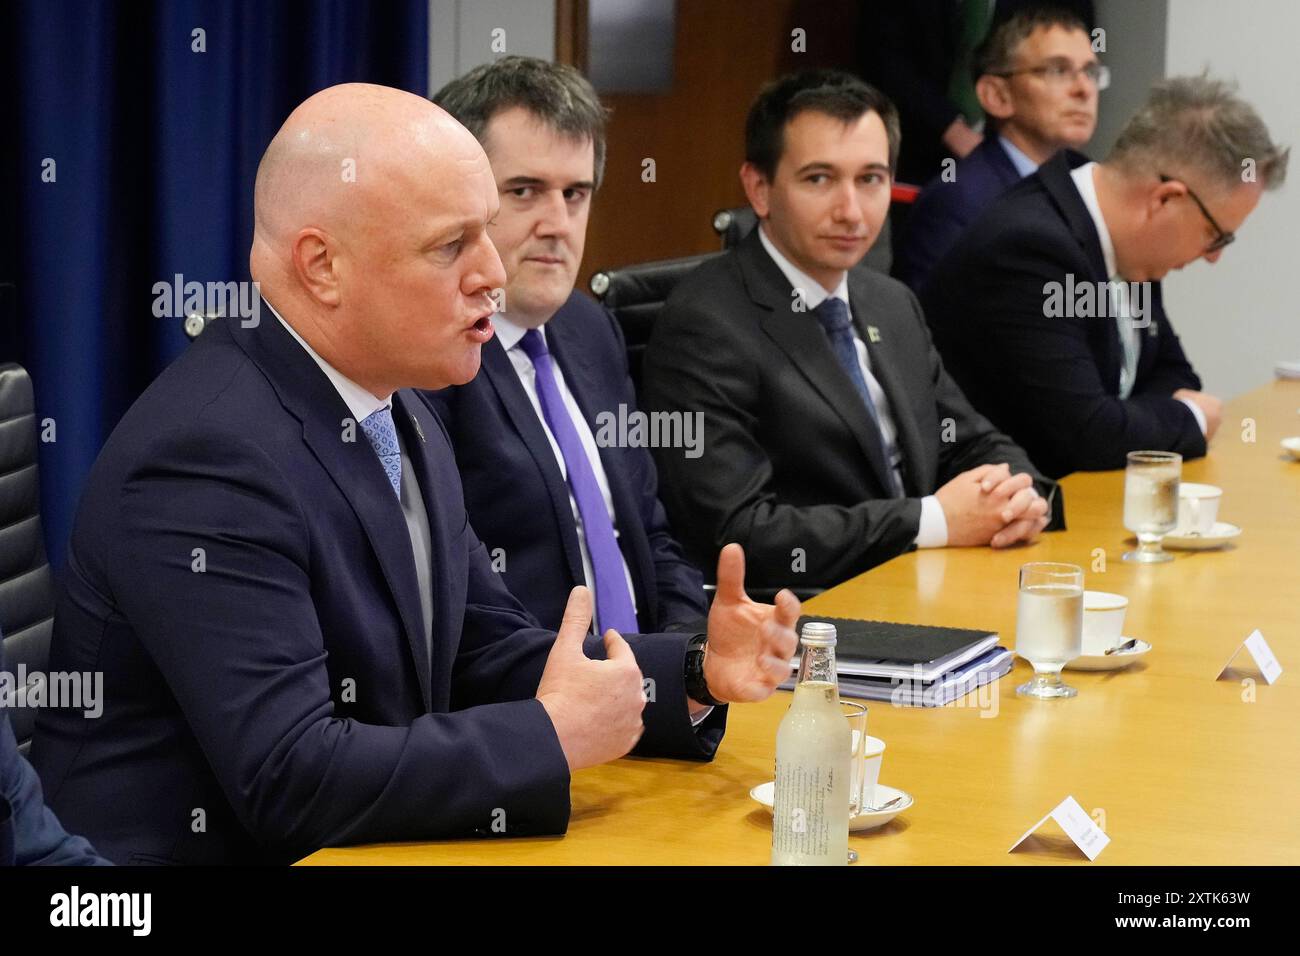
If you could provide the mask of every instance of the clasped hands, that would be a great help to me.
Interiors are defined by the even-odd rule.
[[[1035,541],[1049,521],[1048,502],[1034,489],[1032,477],[1026,473],[1012,474],[1008,464],[984,464],[958,475],[938,490],[935,495],[943,509],[948,529],[948,546],[989,546],[1003,548],[1021,542],[1029,543]]]

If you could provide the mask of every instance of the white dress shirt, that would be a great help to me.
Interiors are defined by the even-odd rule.
[[[870,356],[865,344],[857,334],[855,325],[853,337],[859,365],[876,410],[891,469],[899,488],[903,487],[901,472],[901,453],[897,441],[897,429],[893,419],[888,396],[871,371]],[[759,234],[762,245],[793,287],[800,290],[805,306],[810,311],[832,296],[843,300],[852,316],[852,308],[848,295],[847,272],[843,275],[836,289],[830,292],[788,260],[767,237],[765,227],[759,226]],[[945,547],[948,539],[946,520],[942,507],[934,495],[922,497],[919,529],[915,542],[918,548]]]
[[[545,419],[536,383],[536,371],[530,358],[519,344],[528,329],[515,323],[504,313],[495,313],[492,318],[495,331],[550,443],[558,467],[568,489],[570,506],[576,526],[586,584],[594,592],[594,573],[577,502],[567,482],[567,470],[561,449]],[[601,495],[617,539],[619,534],[609,482],[601,461],[594,435],[566,382],[559,363],[553,359],[552,364],[557,387],[569,416],[577,432],[600,489]],[[620,555],[627,586],[635,609],[636,595],[627,561]],[[593,618],[593,627],[599,635],[603,630]],[[545,325],[536,329],[546,341]]]
[[[513,322],[503,313],[494,313],[492,319],[495,333],[501,343],[550,443],[557,465],[569,491],[569,502],[576,526],[587,587],[594,593],[594,576],[592,563],[576,499],[567,481],[567,470],[561,449],[545,418],[536,384],[536,370],[531,359],[519,344],[528,329]],[[552,366],[557,387],[567,412],[578,434],[600,489],[616,538],[619,534],[608,478],[603,468],[595,438],[576,400],[568,386],[559,363],[553,359]],[[626,582],[635,609],[636,595],[627,561],[619,553]],[[689,715],[693,725],[697,727],[714,711],[711,705]],[[593,615],[592,630],[599,635],[602,631]],[[537,330],[546,342],[546,330],[543,324]]]
[[[1103,255],[1107,278],[1123,283],[1123,278],[1117,274],[1117,263],[1113,242],[1099,204],[1094,175],[1098,163],[1090,162],[1071,170],[1071,177],[1088,211],[1097,232]],[[1119,324],[1120,336],[1129,335],[1129,340],[1125,347],[1140,352],[1139,332],[1127,318]],[[1207,433],[1207,423],[1204,412],[1196,403],[1184,398],[1179,398],[1193,414],[1203,435]],[[1134,383],[1130,381],[1121,383],[1121,398],[1126,399]],[[1123,298],[1126,303],[1127,286],[1123,286]],[[1127,307],[1121,304],[1122,310],[1127,314]]]

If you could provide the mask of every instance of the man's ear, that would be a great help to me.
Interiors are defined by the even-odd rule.
[[[1014,106],[1006,78],[985,74],[976,81],[975,90],[979,103],[986,114],[998,120],[1005,120],[1014,115]]]
[[[1168,182],[1159,182],[1149,194],[1148,212],[1150,217],[1154,217],[1159,211],[1165,207],[1170,200],[1178,199],[1186,196],[1188,192],[1186,185],[1176,179]]]
[[[305,290],[315,299],[325,305],[337,306],[340,299],[339,278],[336,270],[334,241],[328,234],[317,228],[312,227],[301,230],[295,238],[292,247],[292,260],[295,273]]]
[[[747,200],[760,220],[766,218],[769,213],[769,200],[770,184],[764,174],[750,162],[745,162],[740,169],[740,176]]]

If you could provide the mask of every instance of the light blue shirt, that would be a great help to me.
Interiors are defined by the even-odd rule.
[[[999,135],[998,141],[1008,156],[1021,178],[1028,176],[1035,172],[1040,166],[1004,136]]]

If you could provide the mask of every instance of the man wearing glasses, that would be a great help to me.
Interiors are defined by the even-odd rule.
[[[1220,421],[1221,402],[1204,391],[1163,310],[1160,282],[1167,273],[1202,258],[1215,263],[1266,191],[1283,183],[1290,151],[1274,144],[1262,120],[1229,84],[1203,76],[1168,79],[1159,84],[1122,132],[1106,162],[1071,167],[1062,153],[998,198],[938,264],[921,298],[945,364],[975,406],[1019,443],[1045,473],[1055,478],[1073,471],[1123,468],[1127,451],[1138,449],[1173,450],[1188,458],[1202,456]]]
[[[1073,13],[1057,8],[1033,8],[1017,13],[996,27],[975,53],[973,70],[976,92],[985,115],[984,142],[955,166],[944,170],[925,185],[908,221],[905,243],[898,270],[898,276],[919,292],[937,263],[966,228],[993,199],[1061,150],[1080,149],[1091,137],[1096,126],[1098,93],[1110,83],[1108,69],[1099,63],[1084,22]],[[1075,153],[1072,165],[1086,161]]]

